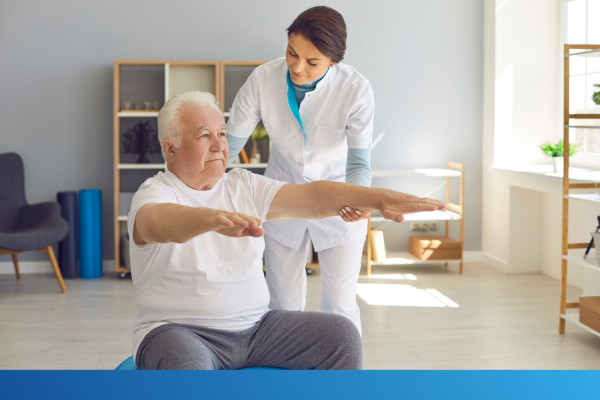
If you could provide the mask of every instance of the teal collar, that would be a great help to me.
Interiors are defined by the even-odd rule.
[[[288,69],[286,80],[288,86],[287,97],[289,107],[299,124],[302,130],[304,136],[304,131],[301,120],[298,107],[294,86],[293,82],[291,80],[290,73]]]

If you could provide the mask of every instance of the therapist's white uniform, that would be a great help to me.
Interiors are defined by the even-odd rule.
[[[371,146],[374,114],[374,97],[369,81],[348,65],[339,63],[329,69],[314,91],[307,93],[299,108],[300,124],[294,113],[291,100],[295,101],[284,56],[256,68],[236,96],[227,125],[227,133],[238,138],[248,138],[261,118],[272,143],[271,152],[265,176],[281,181],[299,184],[320,180],[345,182],[347,149],[367,149]],[[319,256],[321,276],[321,310],[340,314],[350,318],[361,332],[360,311],[356,303],[356,290],[367,226],[367,220],[347,223],[338,216],[319,220],[284,220],[264,223],[266,247],[265,251],[266,277],[271,297],[270,309],[303,310],[306,302],[306,279],[305,268],[310,237]]]

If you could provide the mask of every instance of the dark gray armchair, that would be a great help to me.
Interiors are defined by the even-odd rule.
[[[51,245],[61,241],[67,234],[69,230],[69,225],[60,215],[60,205],[56,203],[43,203],[28,205],[25,198],[24,181],[24,169],[21,157],[15,153],[0,154],[0,255],[11,254],[17,279],[20,279],[17,254],[33,250],[47,252],[62,292],[66,292],[66,288]]]

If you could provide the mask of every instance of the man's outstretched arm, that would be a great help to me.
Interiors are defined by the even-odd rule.
[[[298,219],[317,219],[339,215],[340,210],[346,206],[366,212],[380,211],[384,218],[398,222],[403,222],[404,214],[439,210],[443,210],[446,206],[441,201],[425,198],[421,198],[387,189],[373,188],[339,182],[317,181],[306,184],[286,184],[278,191],[273,200],[267,216],[268,221],[293,218]]]
[[[236,237],[247,236],[259,237],[263,235],[264,231],[260,226],[262,222],[260,219],[242,214],[223,211],[206,208],[195,208],[169,203],[150,203],[142,206],[136,214],[133,232],[134,242],[138,245],[161,243],[184,243],[201,234],[213,231],[228,236]]]

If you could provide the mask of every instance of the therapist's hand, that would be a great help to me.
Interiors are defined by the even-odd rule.
[[[359,210],[355,210],[350,207],[345,206],[340,212],[340,215],[345,222],[356,222],[365,219],[369,218],[370,214],[371,213],[365,212],[363,212]]]
[[[385,194],[382,199],[379,207],[382,215],[385,219],[394,221],[400,223],[404,221],[404,214],[423,212],[430,212],[445,209],[445,205],[442,201],[426,198],[419,198],[419,197],[390,190],[385,190]]]

